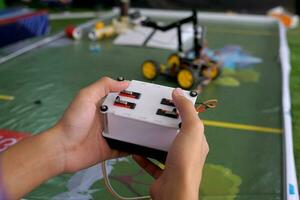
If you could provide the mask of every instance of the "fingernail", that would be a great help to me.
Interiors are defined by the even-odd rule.
[[[180,88],[176,88],[174,92],[175,95],[182,95],[183,97],[184,93],[183,95],[183,90]]]

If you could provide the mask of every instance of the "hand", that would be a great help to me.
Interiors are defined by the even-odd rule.
[[[204,129],[203,124],[199,118],[197,113],[192,103],[182,95],[182,89],[174,89],[172,96],[173,100],[178,110],[182,120],[182,127],[179,133],[175,139],[169,151],[166,161],[164,171],[150,161],[140,156],[133,156],[134,160],[151,175],[156,179],[150,188],[150,193],[153,199],[198,199],[198,193],[202,175],[202,171],[209,149],[204,133]]]
[[[3,186],[6,197],[3,199],[19,199],[42,183],[51,178],[64,172],[74,172],[81,169],[86,168],[104,160],[121,156],[123,153],[110,149],[102,135],[103,126],[102,123],[102,115],[100,114],[99,107],[103,98],[110,92],[118,92],[128,87],[128,82],[124,81],[120,82],[107,78],[102,79],[87,87],[81,90],[65,112],[61,120],[52,128],[34,136],[24,139],[0,154],[0,185]]]
[[[124,154],[116,150],[111,150],[102,135],[103,127],[103,117],[100,113],[99,108],[102,99],[110,92],[118,92],[127,88],[129,83],[126,81],[116,81],[106,77],[105,77],[85,88],[81,89],[76,97],[65,112],[62,118],[54,127],[55,131],[54,131],[58,136],[63,150],[64,160],[63,158],[64,172],[73,172],[88,167],[105,160],[118,157]]]

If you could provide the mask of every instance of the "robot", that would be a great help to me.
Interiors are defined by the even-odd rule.
[[[212,80],[216,79],[220,75],[221,69],[221,63],[211,59],[203,53],[204,47],[204,28],[202,27],[200,32],[198,28],[197,13],[194,9],[191,16],[174,22],[168,25],[162,26],[148,18],[142,22],[142,26],[151,27],[157,30],[166,31],[175,28],[177,29],[178,43],[178,48],[177,52],[170,55],[167,60],[167,64],[160,64],[153,60],[145,60],[141,66],[143,75],[146,79],[150,80],[154,79],[160,74],[170,77],[176,80],[179,86],[184,89],[190,89],[195,85],[208,84]],[[183,51],[182,44],[182,37],[181,33],[182,25],[192,22],[193,26],[193,47],[187,51]]]

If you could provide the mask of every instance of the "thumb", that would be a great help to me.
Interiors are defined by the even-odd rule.
[[[117,81],[107,77],[104,77],[94,83],[86,87],[81,90],[81,93],[84,98],[87,98],[93,102],[97,103],[110,92],[118,92],[125,89],[129,86],[129,82],[127,81]]]
[[[98,98],[101,98],[105,96],[110,92],[118,92],[125,89],[129,86],[129,82],[125,81],[117,81],[112,79],[108,77],[103,77],[103,78],[88,86],[87,89],[98,94]]]
[[[191,101],[186,98],[183,93],[183,90],[179,88],[177,88],[173,91],[172,95],[173,101],[175,105],[179,112],[180,116],[182,120],[182,125],[184,126],[191,123],[198,121],[199,121],[198,115]]]

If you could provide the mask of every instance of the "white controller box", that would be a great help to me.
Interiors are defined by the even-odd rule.
[[[104,116],[104,130],[102,134],[106,139],[111,147],[117,149],[128,152],[142,155],[163,160],[165,157],[174,139],[179,132],[181,120],[177,110],[172,101],[172,93],[174,88],[164,86],[140,81],[132,80],[127,89],[119,93],[109,93],[103,103],[100,109]],[[197,92],[193,91],[187,91],[183,90],[185,97],[195,104],[197,97]]]

